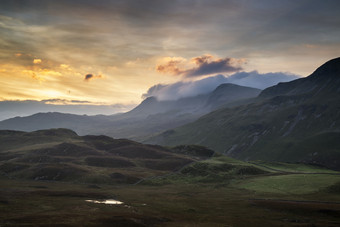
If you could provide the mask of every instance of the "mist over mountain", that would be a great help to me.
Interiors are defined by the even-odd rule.
[[[286,72],[275,72],[265,73],[261,74],[256,71],[253,71],[249,72],[239,72],[227,77],[228,81],[228,83],[231,83],[243,86],[252,87],[260,89],[264,89],[272,86],[277,84],[281,82],[288,82],[302,77],[300,76]]]
[[[294,162],[307,162],[326,166],[335,169],[339,169],[340,151],[340,88],[340,58],[336,58],[319,67],[314,73],[307,77],[269,87],[261,92],[258,98],[254,99],[252,103],[231,108],[223,108],[202,117],[194,122],[172,130],[167,131],[156,137],[147,141],[166,145],[189,144],[201,144],[230,156],[245,160],[258,160]]]
[[[248,99],[256,97],[262,90],[230,84],[222,84],[216,88],[213,92],[205,94],[173,100],[168,100],[162,101],[154,97],[150,97],[146,99],[139,105],[132,110],[123,114],[108,116],[103,115],[97,116],[84,116],[52,112],[48,113],[40,113],[25,117],[18,117],[5,120],[0,122],[0,129],[30,131],[54,128],[68,128],[74,130],[81,135],[90,134],[102,134],[112,136],[116,138],[128,138],[140,141],[145,139],[151,135],[194,121],[199,117],[216,109],[225,105],[234,106],[244,102],[249,102]]]
[[[205,94],[212,92],[215,88],[221,84],[228,83],[236,84],[237,85],[262,89],[275,85],[280,82],[287,82],[301,77],[294,74],[281,72],[269,73],[262,74],[255,71],[250,72],[240,72],[233,74],[230,76],[218,75],[194,81],[179,82],[171,84],[158,84],[150,87],[146,93],[142,95],[143,98],[152,97],[152,96],[157,97],[158,100],[175,100],[181,98]]]
[[[286,82],[298,78],[298,76],[293,74],[280,72],[261,74],[256,71],[250,72],[239,72],[227,77],[222,74],[194,81],[183,81],[170,84],[158,84],[149,88],[147,92],[142,95],[142,98],[155,97],[160,101],[177,100],[183,98],[191,97],[201,95],[206,95],[212,92],[220,85],[226,83],[230,83],[253,88],[263,89],[281,82]],[[100,114],[105,115],[110,115],[129,111],[137,105],[133,104],[116,104],[110,105],[96,104],[86,101],[55,99],[49,99],[40,101],[30,100],[22,100],[0,101],[0,121],[3,120],[15,117],[22,117],[32,115],[37,113],[52,112],[56,112],[81,115],[96,115]]]

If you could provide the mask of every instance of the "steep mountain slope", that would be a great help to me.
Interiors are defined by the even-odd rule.
[[[339,61],[340,58],[330,60],[316,70],[311,75],[306,78],[299,79],[289,82],[283,83],[279,83],[278,85],[268,88],[261,92],[260,97],[271,97],[284,95],[285,96],[289,95],[312,94],[313,97],[318,98],[325,98],[325,96],[332,96],[332,94],[340,94],[340,66]]]
[[[26,117],[17,117],[0,122],[0,129],[30,131],[53,128],[60,128],[60,127],[72,129],[81,135],[90,134],[103,134],[119,138],[127,138],[140,141],[153,134],[159,133],[170,128],[177,127],[195,120],[202,115],[207,113],[224,105],[236,105],[238,101],[256,97],[262,90],[230,84],[222,84],[211,93],[190,97],[167,101],[159,101],[154,97],[150,97],[145,100],[138,106],[127,113],[109,116],[105,116],[101,115],[97,116],[83,116],[70,114],[54,113],[41,113]]]
[[[245,160],[256,160],[302,162],[314,163],[327,166],[334,169],[340,169],[340,58],[336,58],[324,64],[308,77],[277,85],[266,89],[261,93],[254,103],[233,108],[220,109],[202,117],[198,120],[182,127],[167,131],[160,135],[148,141],[165,145],[188,144],[201,144],[233,157]]]
[[[105,136],[79,136],[73,131],[66,129],[51,129],[49,130],[42,130],[28,133],[17,131],[0,131],[0,174],[10,178],[21,179],[67,181],[72,181],[88,183],[106,183],[110,184],[123,183],[135,183],[140,180],[147,177],[164,174],[175,171],[190,163],[208,158],[212,156],[214,152],[203,147],[193,146],[180,147],[172,149],[164,148],[160,146],[142,144],[132,141],[124,139],[115,139]]]

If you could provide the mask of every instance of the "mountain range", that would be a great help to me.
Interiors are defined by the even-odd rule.
[[[54,112],[46,113],[39,113],[26,117],[17,117],[6,120],[0,122],[0,129],[12,130],[31,131],[55,128],[69,128],[81,135],[92,134],[102,134],[118,138],[127,138],[139,141],[143,140],[151,135],[194,121],[199,117],[223,106],[234,106],[246,102],[255,97],[259,94],[261,90],[254,88],[240,86],[232,84],[222,84],[216,88],[213,92],[196,96],[183,98],[176,100],[170,100],[160,101],[153,97],[146,98],[142,103],[132,110],[126,113],[108,116],[102,115],[90,116],[82,115],[66,114]]]
[[[238,226],[339,226],[340,205],[339,200],[340,187],[339,176],[340,164],[340,57],[324,64],[308,77],[274,86],[261,91],[229,84],[221,85],[212,93],[176,100],[161,101],[151,96],[130,112],[111,116],[85,116],[57,113],[40,113],[27,117],[10,119],[0,123],[3,128],[21,128],[31,132],[8,130],[0,130],[0,226],[53,226],[57,225],[76,226],[83,223],[92,226],[141,226],[223,226],[227,224]],[[83,133],[116,134],[120,137],[131,136],[145,141],[141,143],[126,139],[117,139],[104,135],[80,135],[67,128],[74,128]],[[54,127],[54,129],[34,130],[34,128]]]
[[[102,115],[92,116],[55,113],[40,113],[27,117],[17,117],[0,122],[0,129],[30,131],[53,128],[69,128],[81,135],[90,134],[102,134],[119,138],[127,138],[151,144],[158,144],[168,146],[187,144],[203,145],[213,150],[241,160],[255,160],[310,163],[320,165],[339,170],[340,164],[340,57],[327,62],[314,71],[310,76],[292,81],[278,84],[262,91],[257,89],[230,84],[223,84],[216,88],[213,92],[192,97],[183,98],[176,100],[158,100],[154,97],[147,98],[137,107],[126,113],[109,116]]]
[[[284,83],[265,89],[259,95],[252,103],[231,108],[222,108],[203,116],[196,121],[175,129],[169,130],[148,140],[147,142],[165,145],[188,144],[201,144],[232,157],[244,160],[257,160],[313,163],[335,169],[340,169],[340,58],[336,58],[325,63],[307,77]]]

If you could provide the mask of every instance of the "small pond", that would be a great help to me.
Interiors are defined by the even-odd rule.
[[[110,199],[106,199],[108,200],[84,200],[87,202],[102,204],[113,205],[118,205],[123,204],[123,202],[116,200]]]

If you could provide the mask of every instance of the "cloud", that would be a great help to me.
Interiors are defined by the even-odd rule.
[[[33,62],[35,64],[39,64],[43,61],[40,59],[34,59]]]
[[[89,81],[96,78],[102,78],[102,76],[100,75],[86,74],[84,78],[84,81]]]
[[[40,101],[40,102],[44,104],[61,105],[73,105],[77,104],[80,105],[78,104],[85,105],[94,105],[94,104],[88,101],[78,100],[74,100],[58,99],[47,99]]]
[[[168,73],[178,75],[183,73],[183,71],[179,69],[178,64],[182,62],[179,60],[171,60],[166,63],[162,65],[158,65],[156,68],[157,71],[163,73]]]
[[[89,74],[85,75],[85,76],[84,80],[87,81],[93,78],[93,74]]]
[[[185,76],[188,77],[192,77],[206,75],[217,73],[225,73],[236,72],[242,69],[240,66],[236,66],[237,62],[241,63],[241,60],[237,61],[236,59],[230,58],[217,59],[212,61],[209,60],[213,59],[213,57],[209,55],[205,55],[205,56],[198,57],[191,59],[195,62],[198,67],[190,69],[185,72]]]
[[[1,72],[0,94],[5,98],[33,98],[38,99],[56,97],[44,94],[39,90],[50,89],[62,91],[72,90],[72,98],[83,98],[85,93],[90,100],[126,100],[137,102],[141,94],[140,89],[157,83],[173,81],[170,75],[160,77],[156,71],[151,72],[150,67],[156,66],[155,60],[163,56],[184,56],[188,62],[175,62],[172,71],[179,73],[191,69],[203,69],[190,72],[196,74],[204,69],[215,72],[209,76],[221,73],[216,70],[218,64],[212,64],[216,59],[207,58],[207,63],[198,61],[189,63],[191,58],[210,53],[223,59],[227,57],[246,58],[250,64],[241,66],[247,71],[257,69],[262,72],[289,71],[307,75],[324,62],[339,55],[340,38],[340,10],[338,0],[280,1],[234,1],[213,0],[209,1],[189,0],[185,1],[133,0],[102,1],[66,0],[26,1],[22,4],[12,0],[1,0],[0,15],[0,63],[19,67],[13,72]],[[98,83],[88,86],[92,82],[102,82],[98,80],[85,82],[84,77],[87,73],[101,74],[112,84],[108,86]],[[35,69],[47,66],[51,69],[61,73],[60,77],[42,75]],[[21,66],[33,70],[35,74],[22,75]],[[125,66],[126,62],[132,62],[137,59],[142,59],[133,66]],[[69,64],[75,71],[68,71],[60,64]],[[34,58],[43,60],[40,64],[33,64]],[[303,43],[318,46],[311,49]],[[188,79],[199,78],[191,75]],[[32,78],[38,79],[32,84]],[[71,97],[67,95],[58,98]],[[224,66],[228,65],[226,59]],[[1,66],[0,71],[5,69]]]
[[[242,69],[241,65],[245,62],[243,59],[225,58],[216,58],[211,55],[205,55],[197,57],[191,59],[191,62],[197,66],[189,69],[180,69],[180,64],[183,63],[183,60],[170,60],[164,64],[158,65],[156,68],[157,71],[163,73],[168,73],[176,75],[182,75],[187,78],[192,77],[202,76],[219,73],[228,73],[240,71]]]
[[[141,98],[145,98],[153,96],[157,97],[157,99],[162,100],[175,100],[179,98],[188,97],[197,95],[210,92],[214,90],[219,84],[225,83],[226,79],[223,75],[217,75],[217,76],[205,78],[197,81],[179,82],[176,83],[163,85],[164,84],[158,84],[153,86],[148,89],[147,93],[143,94]]]
[[[273,72],[262,74],[261,74],[256,71],[253,71],[249,72],[239,72],[232,75],[228,77],[228,83],[232,83],[244,86],[252,87],[262,89],[275,85],[280,82],[286,82],[299,78],[300,76],[291,73],[285,72]]]
[[[198,65],[201,65],[208,62],[209,60],[213,58],[213,56],[211,55],[204,55],[202,56],[197,57],[193,58],[192,57],[192,61]]]
[[[228,77],[222,75],[218,75],[209,77],[199,80],[195,81],[179,82],[171,84],[158,84],[150,87],[146,93],[142,95],[142,98],[146,98],[152,96],[157,97],[158,100],[174,100],[185,97],[195,96],[201,94],[212,92],[215,88],[224,83],[231,83],[239,85],[244,86],[252,87],[262,89],[275,85],[280,82],[287,82],[299,78],[299,76],[289,73],[278,72],[272,73],[261,74],[256,71],[250,72],[242,72],[236,73]]]

